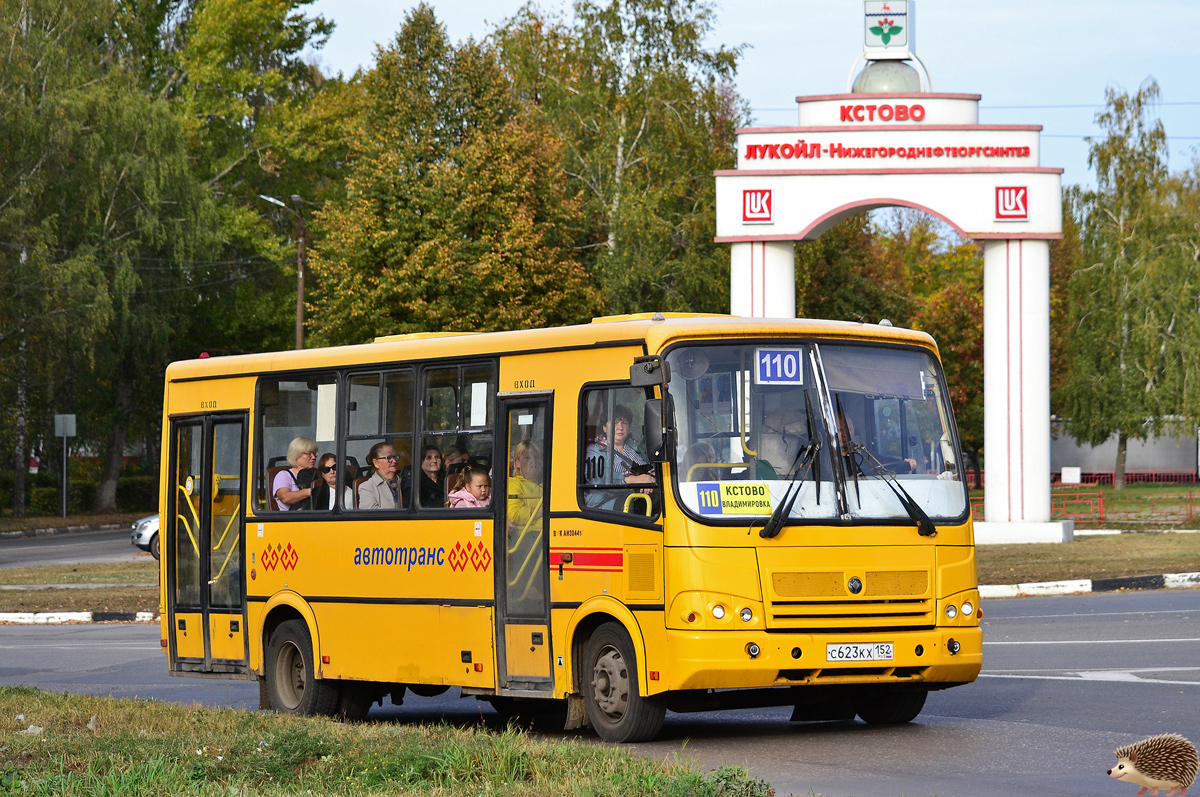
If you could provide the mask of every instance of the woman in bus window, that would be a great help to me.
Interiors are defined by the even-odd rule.
[[[415,475],[418,481],[417,492],[420,506],[428,508],[445,506],[445,500],[443,474],[443,462],[439,447],[432,443],[427,443],[423,446],[419,474]],[[411,502],[413,470],[407,466],[401,471],[400,480],[406,506]]]
[[[358,487],[358,507],[362,509],[390,509],[404,506],[399,499],[399,491],[395,480],[398,458],[392,445],[381,442],[372,446],[368,455],[368,460],[374,469],[372,476]]]
[[[600,436],[590,443],[586,450],[587,470],[592,476],[588,484],[654,484],[656,480],[645,454],[630,436],[633,414],[627,406],[617,404],[614,409],[612,418],[608,419],[606,410],[602,409],[597,426],[601,431]],[[586,493],[585,502],[588,507],[621,510],[631,490],[591,490]],[[649,492],[648,488],[643,488],[641,492]]]
[[[513,531],[522,532],[531,527],[534,521],[541,517],[543,492],[542,483],[542,457],[540,449],[534,441],[521,441],[514,449],[511,461],[507,490],[508,494],[507,508],[509,529]]]
[[[336,455],[332,453],[325,453],[319,458],[317,470],[321,481],[314,483],[314,509],[333,509],[336,503],[335,498],[337,491],[338,468]],[[347,485],[343,491],[343,505],[347,508],[354,508],[353,490]]]
[[[279,472],[273,481],[272,490],[280,511],[288,511],[294,508],[299,508],[301,503],[313,495],[313,487],[301,488],[297,483],[297,477],[302,469],[314,468],[317,458],[315,441],[305,437],[296,437],[289,443],[287,458],[290,467]]]

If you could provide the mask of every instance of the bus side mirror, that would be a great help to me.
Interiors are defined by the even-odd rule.
[[[633,387],[649,387],[660,386],[665,391],[670,381],[670,368],[668,363],[657,355],[650,355],[636,358],[630,369],[630,382]]]
[[[646,401],[644,407],[643,432],[645,436],[646,447],[649,460],[653,462],[661,462],[666,461],[665,450],[665,440],[663,410],[663,399],[651,399]]]

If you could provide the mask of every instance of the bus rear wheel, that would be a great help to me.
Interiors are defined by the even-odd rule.
[[[657,736],[664,722],[666,708],[663,699],[641,696],[632,641],[623,626],[613,621],[599,626],[590,638],[586,647],[583,692],[590,721],[600,738],[610,742],[636,742],[649,740]]]
[[[898,690],[897,689],[866,689],[855,696],[853,703],[856,714],[867,724],[899,724],[911,722],[919,715],[925,703],[928,691],[917,689]]]
[[[339,693],[335,686],[316,678],[311,635],[305,622],[299,619],[291,619],[280,624],[271,635],[266,658],[266,687],[271,708],[277,712],[307,715],[330,715],[338,711]]]

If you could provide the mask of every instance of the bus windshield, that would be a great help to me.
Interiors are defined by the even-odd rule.
[[[795,477],[799,483],[787,520],[795,521],[849,520],[893,522],[911,519],[901,496],[907,494],[931,519],[958,519],[965,513],[968,500],[939,362],[925,349],[881,345],[796,341],[792,342],[678,346],[669,352],[676,441],[673,472],[683,507],[704,520],[727,521],[770,515],[786,497]]]

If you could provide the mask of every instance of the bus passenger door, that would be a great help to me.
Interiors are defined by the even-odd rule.
[[[170,469],[171,487],[162,539],[167,563],[167,603],[171,668],[178,672],[247,673],[248,651],[245,630],[245,586],[243,577],[246,420],[244,415],[180,419],[172,422]]]
[[[505,440],[505,465],[497,475],[503,475],[503,489],[493,501],[498,501],[498,520],[496,524],[498,681],[501,690],[514,693],[549,693],[552,689],[549,619],[549,596],[548,540],[551,409],[549,396],[521,396],[501,400],[504,424],[500,439]]]

